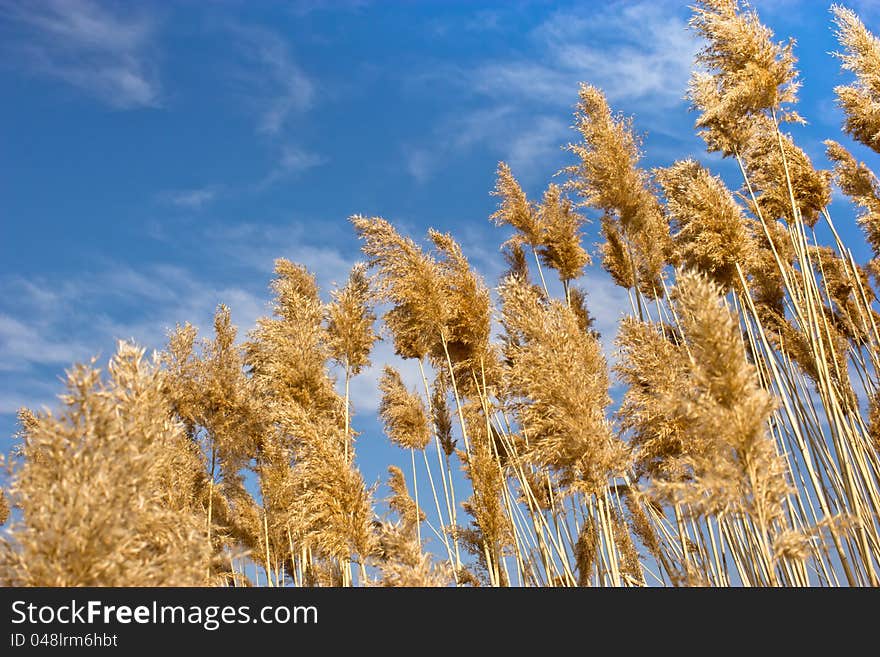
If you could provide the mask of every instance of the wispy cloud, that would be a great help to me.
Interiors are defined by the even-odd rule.
[[[240,53],[244,58],[244,64],[238,68],[235,76],[244,87],[243,92],[248,98],[258,116],[257,123],[258,132],[269,135],[279,134],[292,117],[309,109],[315,101],[316,85],[293,58],[287,43],[280,35],[266,28],[234,26],[229,29],[237,40]]]
[[[22,62],[28,71],[61,80],[119,109],[155,107],[161,104],[161,87],[157,66],[154,60],[156,23],[153,16],[141,10],[111,10],[91,0],[50,0],[46,3],[8,0],[0,3],[0,20],[6,45],[3,49],[12,61]]]
[[[677,14],[669,3],[639,2],[609,2],[600,9],[558,11],[533,28],[529,34],[524,55],[518,58],[484,62],[459,72],[461,84],[472,92],[495,100],[524,102],[541,107],[569,107],[574,104],[579,81],[600,86],[612,102],[626,104],[628,110],[657,114],[682,103],[698,43],[693,33],[687,29],[685,18]]]
[[[547,170],[548,164],[559,158],[561,146],[568,140],[570,131],[566,122],[559,117],[537,113],[531,114],[516,110],[513,106],[499,106],[477,109],[459,116],[449,117],[438,125],[432,134],[433,144],[421,146],[409,144],[402,147],[406,170],[417,181],[422,183],[428,180],[449,161],[477,147],[492,153],[495,158],[506,161],[522,180],[543,179],[555,172]]]
[[[258,190],[263,190],[285,179],[295,177],[313,168],[324,165],[329,161],[327,157],[298,147],[288,145],[283,148],[275,166],[254,187]]]
[[[132,340],[149,351],[165,346],[167,331],[179,322],[190,321],[199,328],[202,335],[211,335],[211,319],[217,303],[224,302],[231,308],[234,323],[239,326],[242,338],[258,316],[265,314],[268,294],[256,293],[242,287],[213,285],[180,268],[145,267],[135,270],[123,265],[116,265],[97,273],[64,280],[59,275],[32,281],[8,278],[0,279],[0,294],[19,294],[11,314],[0,314],[0,417],[0,426],[11,427],[11,417],[21,407],[37,409],[58,407],[57,395],[63,392],[63,371],[75,362],[87,362],[95,356],[99,367],[106,367],[107,360],[115,350],[117,340]]]
[[[574,82],[585,81],[601,87],[612,101],[636,101],[639,106],[662,110],[682,103],[698,43],[697,37],[687,28],[685,16],[677,15],[675,5],[667,2],[640,2],[610,2],[598,11],[557,12],[533,31],[532,37],[544,53],[543,62],[550,70]],[[565,104],[570,104],[577,86],[572,86]],[[613,35],[613,43],[609,43],[609,35]]]
[[[610,2],[598,8],[559,10],[532,27],[516,56],[478,61],[469,66],[440,67],[410,82],[435,94],[437,85],[450,84],[461,97],[460,112],[443,120],[431,135],[432,143],[403,147],[408,171],[417,180],[425,182],[447,161],[478,145],[493,152],[527,177],[541,172],[547,177],[559,156],[559,148],[573,137],[567,127],[580,82],[588,82],[602,88],[616,109],[638,114],[640,128],[668,128],[668,110],[685,107],[683,97],[698,44],[682,16],[669,2]],[[493,29],[504,29],[503,15],[493,18]]]
[[[600,87],[613,102],[626,103],[632,112],[635,106],[658,114],[670,107],[682,104],[694,57],[699,45],[694,33],[688,30],[681,6],[662,0],[655,2],[640,0],[629,2],[608,2],[599,7],[559,9],[534,26],[512,56],[488,59],[454,67],[440,67],[417,76],[430,83],[452,82],[466,95],[490,98],[493,102],[527,104],[542,107],[569,107],[575,102],[578,82],[588,82]],[[500,18],[493,22],[494,29],[501,29]]]
[[[208,249],[224,257],[227,261],[259,273],[264,283],[268,284],[275,259],[283,257],[305,266],[316,275],[323,289],[337,282],[344,282],[349,270],[357,259],[353,234],[351,252],[345,251],[339,246],[338,239],[332,240],[331,235],[338,238],[338,232],[327,223],[296,220],[280,225],[241,221],[234,224],[215,227],[196,238]]]
[[[280,167],[284,172],[293,174],[300,173],[314,167],[327,163],[327,158],[321,155],[297,147],[289,146],[284,148],[279,163]]]
[[[501,125],[513,111],[512,107],[497,106],[470,111],[461,115],[447,117],[437,125],[431,135],[433,144],[422,146],[407,144],[402,145],[403,155],[407,172],[419,182],[425,182],[452,156],[459,154],[475,146],[485,146],[491,144],[497,136]]]
[[[92,269],[72,276],[61,272],[33,277],[14,275],[0,276],[0,414],[13,413],[18,407],[51,403],[60,386],[57,379],[66,366],[98,356],[102,362],[113,352],[117,340],[131,340],[148,349],[164,347],[168,330],[188,320],[204,334],[210,334],[212,316],[219,302],[229,306],[242,339],[261,316],[269,313],[271,271],[274,259],[283,256],[308,267],[316,276],[325,294],[336,284],[343,284],[353,262],[358,259],[354,238],[348,253],[321,235],[324,223],[291,222],[283,227],[245,221],[200,228],[187,236],[175,235],[175,241],[188,240],[184,247],[197,262],[207,254],[224,262],[225,279],[193,267],[167,263],[128,264],[113,260],[97,260]]]
[[[25,322],[0,313],[0,372],[10,372],[26,370],[32,365],[57,364],[67,365],[74,359],[83,357],[87,352],[86,346],[81,342],[66,338],[63,334],[49,335],[41,330],[42,326],[36,326],[30,322]]]
[[[304,16],[314,12],[331,10],[332,11],[357,11],[366,8],[371,4],[371,0],[294,0],[288,4],[290,9],[296,16]]]
[[[218,194],[218,190],[216,187],[209,186],[199,188],[168,191],[160,193],[160,199],[177,207],[188,209],[197,210],[201,209],[215,200]]]
[[[265,313],[268,294],[236,285],[212,284],[186,269],[170,265],[148,265],[136,268],[127,265],[110,263],[103,270],[70,278],[57,275],[32,280],[19,277],[0,278],[0,295],[17,299],[15,306],[0,311],[0,387],[7,390],[0,402],[0,413],[13,412],[12,406],[39,404],[52,397],[45,390],[73,362],[86,362],[95,355],[104,360],[113,351],[117,340],[131,340],[148,349],[163,348],[167,332],[178,323],[188,321],[208,332],[216,305],[224,302],[231,307],[234,321],[245,330],[253,326],[257,317]]]

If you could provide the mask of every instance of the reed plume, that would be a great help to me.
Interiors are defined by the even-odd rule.
[[[478,395],[474,378],[478,372],[477,382],[487,379],[487,384],[497,384],[498,366],[497,354],[490,342],[491,332],[491,300],[489,291],[480,276],[473,271],[460,246],[451,235],[430,229],[429,236],[440,256],[439,265],[443,293],[447,300],[451,311],[447,324],[442,332],[440,345],[433,350],[433,361],[441,367],[449,368],[457,383],[456,389],[464,395]]]
[[[259,439],[263,431],[260,408],[250,380],[245,374],[243,354],[236,344],[237,330],[232,324],[229,309],[220,304],[214,318],[214,340],[202,340],[199,354],[196,348],[196,329],[190,325],[178,326],[170,336],[167,350],[160,357],[167,383],[167,394],[177,416],[187,429],[190,440],[200,446],[206,481],[200,494],[204,499],[209,537],[217,551],[239,544],[253,550],[259,546],[259,532],[255,533],[251,521],[256,503],[245,488],[244,475],[256,453]]]
[[[109,365],[106,379],[91,365],[78,365],[68,371],[62,412],[31,415],[25,429],[20,462],[14,470],[9,492],[22,517],[0,541],[0,579],[6,586],[195,586],[204,584],[212,563],[202,510],[196,503],[201,469],[198,456],[164,396],[164,381],[156,363],[145,361],[142,350],[122,342]]]
[[[861,210],[857,220],[869,245],[873,250],[875,258],[880,256],[880,185],[875,174],[862,162],[858,162],[853,155],[837,142],[826,140],[826,156],[834,163],[834,178],[843,193],[849,197]]]
[[[347,283],[343,288],[332,293],[333,300],[327,307],[327,322],[328,346],[332,358],[353,376],[359,374],[363,368],[370,365],[369,355],[377,338],[373,327],[376,317],[372,309],[372,303],[365,265],[359,263],[352,268]]]
[[[454,452],[457,441],[453,437],[453,424],[448,403],[448,384],[442,371],[440,369],[432,387],[431,402],[431,419],[440,445],[447,457],[451,456]]]
[[[393,337],[396,353],[405,358],[422,359],[435,349],[450,322],[452,313],[448,298],[443,293],[442,275],[437,261],[423,252],[414,241],[399,234],[386,219],[355,216],[350,219],[363,243],[363,251],[370,259],[369,264],[378,270],[376,294],[379,300],[394,305],[384,316],[383,321]]]
[[[506,335],[505,345],[507,393],[512,397],[516,414],[527,441],[520,456],[533,464],[554,470],[561,475],[560,486],[592,494],[602,489],[610,477],[625,470],[627,460],[625,447],[614,438],[605,416],[605,408],[609,404],[607,368],[598,341],[582,329],[577,317],[564,303],[544,300],[529,286],[513,278],[504,280],[499,290],[502,300],[502,320]]]
[[[351,433],[350,383],[353,377],[361,373],[362,369],[370,365],[369,355],[378,337],[373,328],[376,318],[373,307],[365,265],[359,262],[350,271],[347,283],[341,290],[335,290],[331,293],[332,301],[327,307],[327,343],[331,359],[344,369],[345,405],[345,452],[347,457],[350,450],[349,444]]]
[[[246,364],[251,368],[254,383],[259,391],[275,403],[283,400],[304,409],[335,417],[341,425],[343,420],[343,408],[326,368],[329,351],[327,344],[327,332],[323,324],[325,312],[314,277],[304,267],[280,258],[275,264],[273,317],[259,319],[250,339],[245,345]]]
[[[840,85],[835,88],[839,104],[846,116],[843,129],[855,139],[880,153],[880,40],[866,28],[864,24],[852,10],[839,5],[832,5],[837,38],[845,51],[837,55],[842,61],[842,68],[854,74],[856,79],[849,85]]]
[[[356,553],[362,559],[372,551],[371,495],[351,457],[346,403],[338,394],[328,368],[331,353],[329,332],[323,323],[328,311],[320,299],[315,279],[305,268],[283,259],[276,261],[276,277],[272,283],[275,317],[259,319],[244,350],[254,383],[268,416],[267,431],[263,434],[257,465],[264,504],[264,537],[266,569],[270,570],[273,555],[286,563],[290,573],[300,567],[304,578],[315,583],[347,584],[351,582],[349,567]]]
[[[603,265],[619,285],[628,288],[636,287],[650,299],[662,294],[661,273],[666,262],[670,243],[667,225],[657,200],[653,195],[647,173],[638,167],[640,142],[633,132],[631,120],[613,115],[602,92],[594,86],[581,84],[575,118],[575,126],[583,140],[567,147],[580,161],[566,170],[572,178],[570,184],[583,199],[584,205],[602,211],[602,232],[607,242],[602,245]]]
[[[716,286],[698,273],[681,273],[672,296],[681,333],[669,342],[662,327],[629,322],[619,338],[623,357],[620,371],[631,384],[622,409],[625,425],[647,432],[636,443],[648,453],[640,455],[654,495],[702,516],[730,516],[755,523],[755,543],[762,560],[760,583],[777,584],[773,554],[774,529],[782,519],[791,488],[786,476],[787,467],[767,427],[775,404],[770,394],[760,386],[755,368],[748,362],[736,318],[726,306]],[[651,371],[654,366],[662,367],[667,379],[660,379]]]
[[[773,42],[773,32],[761,23],[756,13],[746,3],[735,0],[700,0],[694,6],[690,25],[706,42],[695,61],[706,70],[693,74],[688,95],[695,109],[701,113],[695,125],[710,151],[720,151],[725,155],[734,155],[749,141],[754,119],[767,113],[779,113],[778,119],[798,120],[798,116],[785,107],[795,102],[799,85],[793,51],[793,41],[783,44]]]
[[[386,434],[392,442],[404,448],[423,450],[428,444],[431,437],[428,421],[424,405],[420,396],[408,390],[404,384],[398,371],[389,366],[385,366],[379,385],[382,396],[379,408],[379,414],[384,424]]]
[[[508,225],[516,230],[512,243],[520,244],[524,243],[536,250],[543,244],[545,227],[541,215],[530,201],[513,175],[509,165],[504,162],[499,162],[497,170],[495,187],[492,194],[501,198],[497,211],[489,217],[498,225]]]
[[[381,574],[380,585],[387,587],[428,587],[447,586],[452,578],[443,565],[435,562],[429,553],[424,552],[418,538],[417,525],[426,518],[408,493],[405,478],[402,471],[394,466],[389,466],[389,480],[388,485],[392,493],[388,501],[388,507],[398,515],[398,522],[383,522],[378,524],[377,564]]]
[[[724,289],[732,289],[737,282],[736,265],[746,266],[753,256],[754,246],[742,209],[719,177],[715,176],[692,158],[656,171],[655,175],[663,190],[667,209],[675,231],[673,239],[677,260],[685,267],[695,269],[705,274]]]
[[[537,212],[544,229],[543,239],[539,253],[542,263],[556,271],[567,292],[570,281],[580,277],[584,272],[584,268],[591,263],[591,258],[581,244],[583,235],[581,229],[585,218],[575,211],[572,201],[564,195],[559,185],[551,184],[545,192]]]
[[[459,456],[464,466],[465,475],[472,485],[472,496],[463,503],[464,510],[473,518],[470,527],[456,529],[466,549],[477,559],[479,567],[475,575],[480,580],[493,586],[509,586],[509,579],[503,565],[502,558],[511,549],[513,542],[513,531],[512,521],[506,510],[504,499],[506,488],[504,473],[498,462],[499,455],[493,429],[487,425],[487,420],[481,406],[471,402],[463,410],[467,433],[472,441],[468,452],[459,451]]]
[[[806,153],[795,144],[790,135],[779,132],[773,120],[766,117],[757,117],[754,121],[747,143],[742,149],[748,179],[757,195],[755,213],[759,213],[765,222],[776,219],[782,219],[790,223],[799,218],[810,227],[814,226],[831,199],[830,181],[831,177],[829,172],[815,169]]]

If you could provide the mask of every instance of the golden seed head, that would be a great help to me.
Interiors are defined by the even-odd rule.
[[[843,129],[854,138],[876,151],[880,153],[880,40],[868,30],[859,18],[852,10],[835,4],[832,9],[837,30],[836,35],[845,52],[837,55],[842,61],[842,68],[855,74],[856,80],[851,85],[841,85],[835,88],[839,104],[846,116]]]
[[[398,371],[386,365],[379,383],[382,396],[379,409],[379,413],[384,423],[386,433],[391,441],[401,447],[421,450],[425,448],[430,440],[430,429],[424,405],[420,396],[406,388]]]

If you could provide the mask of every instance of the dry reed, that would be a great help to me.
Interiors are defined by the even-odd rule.
[[[693,158],[647,172],[633,121],[613,111],[601,89],[580,85],[566,183],[548,185],[539,202],[529,200],[507,163],[498,163],[493,221],[508,234],[502,248],[508,268],[494,295],[451,235],[430,229],[425,247],[381,218],[351,217],[367,258],[325,304],[313,274],[284,258],[275,262],[272,316],[261,318],[242,345],[225,305],[215,314],[213,339],[200,339],[191,324],[178,326],[153,362],[131,345],[121,344],[105,375],[92,364],[71,368],[58,413],[21,411],[20,446],[9,462],[9,484],[0,494],[0,583],[15,585],[266,585],[499,586],[799,586],[880,585],[880,337],[875,286],[880,282],[880,181],[837,141],[825,142],[833,172],[819,170],[781,124],[802,121],[795,110],[799,83],[793,42],[779,43],[748,4],[734,0],[698,0],[690,25],[704,40],[688,92],[706,148],[737,161],[743,185],[736,191]],[[418,365],[422,384],[411,391],[391,364],[382,363],[380,416],[389,441],[407,450],[412,481],[392,464],[383,514],[358,469],[350,382],[368,371],[379,332],[390,337],[397,355]],[[880,153],[880,43],[852,11],[833,7],[842,65],[856,80],[834,90],[846,116],[843,131]],[[619,322],[613,380],[587,302],[591,254],[582,242],[589,217],[599,219],[601,264],[631,301],[632,313]],[[874,260],[858,265],[829,212],[833,183],[850,199]],[[555,270],[563,294],[552,294],[544,269]],[[815,229],[821,220],[834,240],[823,245]]]

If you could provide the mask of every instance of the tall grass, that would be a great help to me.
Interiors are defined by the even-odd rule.
[[[493,294],[450,235],[430,230],[428,250],[381,218],[351,217],[366,258],[324,304],[313,276],[302,265],[276,260],[273,316],[261,319],[240,348],[226,307],[218,308],[213,339],[199,339],[193,326],[178,326],[153,364],[131,345],[121,344],[105,381],[93,364],[72,368],[59,414],[21,412],[21,446],[10,462],[10,487],[0,499],[0,522],[6,521],[6,499],[16,511],[0,542],[0,580],[13,585],[144,584],[466,586],[875,586],[880,584],[880,336],[873,283],[880,285],[880,181],[838,142],[825,142],[834,171],[817,170],[783,125],[801,120],[795,110],[798,83],[792,44],[780,44],[749,7],[734,0],[701,0],[690,24],[705,40],[688,92],[706,148],[738,163],[743,185],[735,191],[693,158],[647,172],[631,121],[612,111],[600,89],[582,84],[574,119],[577,135],[565,185],[550,185],[539,202],[528,199],[507,164],[499,164],[493,221],[511,234],[502,247],[509,268]],[[382,330],[399,356],[417,363],[422,383],[412,390],[389,364],[379,381],[381,418],[388,438],[408,455],[404,467],[389,466],[390,498],[382,505],[357,469],[357,432],[352,421],[350,384],[369,364],[380,307]],[[851,137],[880,153],[880,43],[849,9],[833,7],[842,64],[855,80],[835,90]],[[610,371],[579,282],[593,258],[583,246],[586,216],[601,216],[600,264],[627,293],[632,311],[618,326],[616,363]],[[875,260],[858,265],[828,211],[833,183],[850,198]],[[833,240],[820,244],[815,227],[822,221]],[[621,399],[609,396],[612,376],[624,386]],[[504,332],[493,341],[493,318]]]

